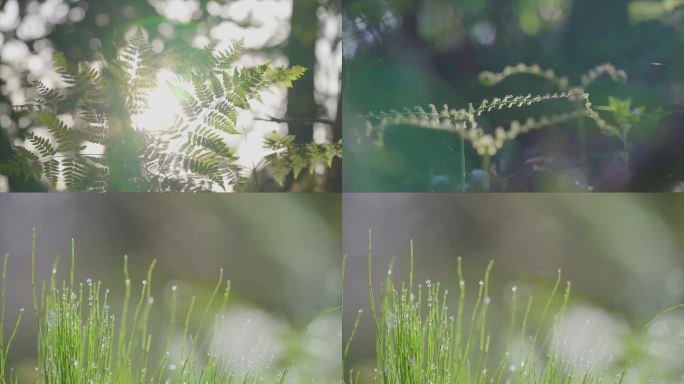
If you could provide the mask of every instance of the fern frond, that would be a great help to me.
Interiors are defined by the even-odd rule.
[[[286,148],[294,142],[295,137],[291,135],[282,135],[277,132],[273,132],[264,139],[264,147],[272,150],[273,151],[278,151]]]
[[[14,147],[14,153],[6,161],[0,164],[0,174],[4,174],[10,176],[23,177],[26,181],[32,176],[40,178],[43,172],[42,165],[37,155],[23,147]]]
[[[188,147],[193,146],[199,147],[210,151],[218,155],[224,160],[232,161],[237,159],[234,150],[227,145],[221,137],[206,128],[202,128],[194,132],[188,132],[187,137],[187,142],[186,144]]]
[[[534,95],[529,94],[525,96],[519,96],[507,95],[503,98],[494,98],[491,102],[486,99],[483,100],[477,108],[473,108],[471,104],[469,107],[469,113],[473,113],[477,116],[479,116],[483,113],[504,108],[523,107],[530,106],[533,104],[558,99],[567,99],[573,97],[569,92],[560,92],[562,93],[557,93],[541,95]],[[434,111],[434,106],[431,107]]]
[[[582,88],[572,88],[565,92],[541,95],[512,96],[508,95],[503,98],[496,98],[491,101],[483,100],[477,108],[470,103],[466,109],[452,110],[445,104],[440,112],[432,103],[428,110],[418,107],[401,112],[395,111],[366,114],[368,121],[367,135],[375,133],[381,143],[385,127],[393,125],[409,125],[417,127],[452,132],[456,133],[471,143],[479,155],[494,156],[503,146],[505,142],[515,139],[518,135],[534,130],[558,124],[573,119],[586,117],[594,121],[599,129],[605,132],[611,132],[615,128],[603,120],[596,111],[592,109],[588,94]],[[565,99],[578,103],[582,108],[565,113],[529,118],[522,124],[517,121],[512,121],[507,129],[503,127],[496,127],[494,134],[488,133],[481,128],[476,119],[485,113],[504,108],[520,108],[557,99]]]
[[[43,162],[43,167],[44,173],[52,189],[56,189],[60,176],[60,162],[56,159],[53,158]]]
[[[227,103],[217,103],[215,109],[207,113],[204,122],[208,126],[212,127],[214,129],[230,134],[237,134],[239,133],[236,128],[237,115],[237,111],[229,106]]]
[[[462,109],[451,109],[445,104],[440,112],[434,105],[430,105],[428,110],[418,107],[401,111],[392,110],[388,112],[370,113],[365,116],[367,120],[367,135],[375,134],[379,142],[383,143],[385,127],[393,125],[408,125],[424,128],[454,132],[470,142],[480,156],[494,156],[506,142],[514,139],[520,134],[579,118],[587,118],[593,121],[600,131],[606,135],[620,137],[620,131],[601,117],[593,107],[588,94],[582,87],[570,87],[567,77],[559,77],[551,70],[543,70],[537,65],[519,64],[515,66],[508,66],[500,73],[485,71],[480,74],[480,81],[487,86],[495,85],[512,76],[523,74],[539,76],[555,84],[562,91],[550,94],[518,96],[508,95],[502,98],[495,98],[491,101],[485,99],[476,107],[471,104]],[[576,109],[565,113],[529,118],[523,123],[512,121],[507,128],[497,127],[493,133],[487,133],[479,125],[476,119],[486,113],[505,108],[520,108],[558,99],[566,99],[577,105]],[[598,77],[605,74],[615,81],[626,81],[626,73],[609,64],[602,64],[592,69],[582,76],[582,84],[588,86]]]
[[[325,144],[310,144],[313,146],[312,153],[314,153],[314,158],[318,160],[322,160],[328,167],[332,167],[333,162],[336,158],[341,159],[343,154],[343,145],[342,140],[335,143]]]
[[[232,185],[235,190],[240,190],[247,183],[248,179],[244,174],[245,170],[240,166],[234,163],[229,162],[225,162],[220,165],[221,172],[225,181],[226,181],[228,185]]]
[[[104,192],[107,184],[106,177],[108,174],[108,169],[102,164],[102,160],[93,156],[75,156],[71,157],[67,157],[62,160],[63,173],[64,181],[68,189],[73,191],[86,190]]]
[[[514,66],[506,66],[502,71],[497,73],[489,71],[484,71],[480,73],[479,78],[482,84],[486,86],[494,86],[512,76],[523,74],[535,76],[543,78],[556,85],[560,91],[568,88],[569,82],[567,78],[557,76],[553,70],[543,70],[538,64],[528,65],[520,63]]]
[[[214,67],[214,70],[220,72],[232,68],[237,62],[241,57],[245,47],[243,40],[239,40],[235,42],[227,49],[215,52],[212,55]]]
[[[56,104],[64,99],[64,96],[59,90],[50,88],[40,81],[36,81],[32,83],[41,99],[41,104]]]
[[[111,90],[108,83],[102,74],[87,62],[80,62],[78,66],[78,83],[80,88],[82,88],[82,94],[78,101],[79,106],[79,110],[89,111],[98,114],[110,107],[111,103],[110,96]]]
[[[266,88],[271,85],[268,80],[267,74],[269,70],[269,64],[256,65],[258,66],[236,69],[235,69],[227,89],[231,89],[234,93],[235,98],[234,99],[236,105],[240,108],[247,108],[247,102],[251,99],[255,97]]]
[[[305,71],[302,67],[282,68],[272,68],[269,64],[265,64],[243,68],[234,68],[234,64],[238,59],[243,47],[243,43],[237,42],[230,49],[214,54],[214,69],[207,75],[196,73],[186,77],[190,86],[190,90],[176,86],[172,86],[180,101],[183,112],[180,121],[178,136],[183,140],[182,151],[191,151],[198,147],[203,150],[202,154],[214,154],[221,165],[217,168],[225,180],[240,184],[244,179],[241,170],[232,164],[236,159],[234,150],[225,144],[225,135],[237,134],[236,122],[239,110],[249,108],[249,100],[258,100],[261,93],[271,88],[291,86],[293,81],[299,78]],[[202,161],[197,162],[195,157],[191,157],[180,162],[185,171],[199,174],[213,181],[218,180],[217,169],[209,167]],[[302,169],[309,166],[312,160],[310,152],[300,150],[301,161],[293,154],[288,163],[289,172],[299,173]]]
[[[225,189],[224,179],[217,161],[221,160],[211,153],[192,153],[181,156],[181,162],[184,169],[199,175],[205,176],[214,183]]]
[[[31,129],[26,136],[32,150],[19,147],[12,158],[0,166],[2,174],[33,175],[39,179],[44,178],[53,188],[62,183],[70,190],[106,190],[108,177],[113,185],[125,185],[127,189],[184,190],[188,191],[211,190],[216,186],[226,189],[227,185],[238,187],[246,183],[245,170],[236,164],[237,156],[229,141],[229,136],[239,134],[237,126],[238,112],[250,108],[250,101],[259,100],[262,93],[275,88],[291,87],[305,72],[304,67],[278,68],[269,64],[241,67],[237,65],[245,46],[240,40],[225,49],[217,51],[214,43],[200,49],[181,44],[176,50],[164,56],[154,54],[147,33],[138,26],[127,34],[114,59],[105,61],[100,69],[84,61],[73,66],[61,52],[54,55],[55,69],[69,87],[62,89],[52,89],[37,81],[34,85],[39,98],[30,104],[13,107],[28,112],[37,111],[37,122],[48,130],[49,134],[42,135]],[[147,111],[150,90],[157,85],[157,73],[162,59],[165,67],[175,69],[178,82],[170,81],[168,85],[179,100],[182,111],[171,128],[151,133],[129,129],[135,116]],[[341,145],[289,145],[284,149],[286,165],[281,168],[298,176],[301,170],[322,162],[329,165],[334,158],[341,156]],[[88,144],[100,144],[105,152],[100,156],[82,153]],[[59,117],[62,113],[74,116],[74,122],[68,126]],[[127,156],[137,157],[126,163]]]
[[[43,137],[35,135],[32,131],[27,133],[27,138],[31,144],[35,147],[42,157],[49,157],[54,156],[57,152],[48,138]]]
[[[108,135],[109,119],[106,113],[101,111],[101,110],[92,104],[90,105],[82,105],[78,113],[77,117],[83,122],[83,126],[79,128],[84,140],[97,144],[105,144]]]
[[[57,145],[56,152],[77,152],[82,149],[81,134],[76,130],[70,128],[63,122],[54,115],[46,111],[41,111],[39,114],[39,120],[42,125],[45,126],[56,141]]]
[[[66,58],[63,52],[55,52],[53,55],[53,67],[55,71],[60,77],[63,82],[69,87],[73,86],[76,82],[76,71],[71,65]]]
[[[335,143],[325,144],[308,143],[300,144],[294,143],[294,136],[288,135],[280,135],[274,131],[265,141],[265,147],[275,152],[267,156],[266,161],[268,171],[277,183],[282,186],[287,175],[292,174],[295,180],[299,177],[302,170],[308,169],[309,173],[313,174],[317,164],[324,164],[330,167],[335,158],[341,158],[342,154],[342,140]]]
[[[86,83],[88,85],[96,89],[101,89],[105,87],[105,83],[103,78],[99,71],[94,68],[88,63],[84,62],[80,62],[78,65],[78,71],[79,79]]]
[[[590,85],[599,77],[603,75],[607,75],[612,81],[617,82],[625,82],[627,79],[627,75],[624,70],[618,69],[611,64],[605,63],[595,67],[591,69],[581,76],[581,82],[583,87],[586,87]]]
[[[210,85],[202,79],[195,77],[192,82],[194,93],[198,100],[202,108],[210,107],[216,96],[210,89]],[[220,92],[218,97],[223,96]],[[214,88],[214,92],[219,89]]]
[[[288,68],[272,68],[267,72],[268,81],[277,87],[283,87],[292,88],[293,82],[299,79],[306,73],[307,69],[301,66],[296,65]]]
[[[126,41],[126,45],[119,50],[117,58],[112,65],[113,74],[126,86],[127,93],[126,98],[126,105],[130,113],[133,115],[142,113],[147,107],[147,92],[156,86],[157,82],[155,77],[157,70],[153,63],[153,51],[146,32],[138,25]]]

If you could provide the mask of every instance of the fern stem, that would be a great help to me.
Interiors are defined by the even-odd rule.
[[[583,169],[586,173],[588,169],[587,158],[587,130],[586,125],[583,119],[578,119],[578,125],[577,138],[579,146],[579,151],[580,163]]]
[[[483,189],[484,191],[488,191],[490,190],[491,180],[490,168],[491,160],[491,156],[488,154],[484,154],[481,158],[481,166],[484,172]]]
[[[464,136],[460,134],[459,136],[460,142],[460,161],[461,179],[460,181],[461,185],[461,192],[465,192],[466,188],[466,174],[465,151],[465,140]]]

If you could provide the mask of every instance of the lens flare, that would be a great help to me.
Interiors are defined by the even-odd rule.
[[[148,131],[157,131],[171,128],[175,120],[181,112],[181,106],[168,83],[172,83],[177,86],[180,86],[173,72],[163,69],[157,74],[158,86],[149,93],[148,100],[148,107],[145,112],[132,116],[132,124],[136,129]]]

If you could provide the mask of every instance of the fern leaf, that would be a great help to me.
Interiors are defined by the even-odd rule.
[[[581,76],[581,82],[583,87],[586,87],[590,85],[598,78],[603,75],[607,75],[612,81],[617,82],[623,82],[627,80],[627,75],[624,70],[618,69],[611,64],[605,63],[595,67],[591,69]]]
[[[46,111],[41,111],[39,114],[39,120],[49,131],[55,139],[57,143],[56,152],[78,152],[81,148],[81,139],[78,131],[69,128],[60,120],[52,114]]]
[[[506,66],[501,72],[497,73],[489,71],[480,72],[479,79],[484,86],[493,86],[498,84],[512,76],[523,74],[541,77],[554,84],[561,90],[567,89],[569,85],[569,80],[565,77],[558,77],[553,70],[543,70],[537,64],[529,65],[521,63],[514,66]]]
[[[13,155],[3,163],[0,163],[0,174],[4,174],[10,176],[22,177],[27,181],[32,175],[39,179],[42,174],[42,166],[37,155],[23,147],[15,147]]]
[[[100,73],[94,68],[89,64],[85,62],[80,62],[78,69],[79,80],[97,89],[101,89],[104,88],[104,80]]]
[[[208,112],[204,120],[205,124],[217,130],[230,134],[237,134],[239,133],[236,128],[237,112],[234,108],[232,108],[226,103],[219,103],[214,110]]]
[[[32,83],[41,99],[41,104],[55,104],[63,100],[64,96],[56,89],[49,88],[45,84],[40,81],[36,81]]]
[[[205,154],[201,155],[196,155],[184,156],[181,161],[183,168],[191,172],[204,176],[224,189],[225,189],[224,181],[215,157],[210,154]]]
[[[30,142],[43,157],[49,157],[54,156],[57,152],[48,138],[42,137],[36,135],[32,132],[28,132],[27,137]]]
[[[197,146],[209,150],[215,154],[218,155],[227,160],[236,160],[234,150],[225,143],[222,138],[206,129],[201,129],[196,132],[188,132],[188,145]]]
[[[235,63],[240,59],[244,50],[244,40],[240,40],[235,42],[227,49],[217,52],[213,54],[214,70],[221,71],[226,70],[232,68]]]
[[[38,123],[48,129],[49,135],[39,135],[36,130],[29,131],[26,137],[32,149],[18,147],[12,157],[0,166],[0,172],[46,179],[52,188],[63,182],[69,190],[106,191],[109,174],[137,180],[126,180],[137,187],[158,190],[211,190],[218,186],[225,189],[227,184],[239,189],[246,184],[245,172],[236,162],[235,150],[228,144],[227,136],[240,133],[236,127],[239,110],[250,108],[250,101],[259,99],[264,92],[274,88],[291,87],[305,72],[304,67],[278,68],[268,64],[240,68],[237,64],[245,47],[241,40],[222,50],[217,50],[214,43],[200,50],[186,45],[163,57],[154,53],[144,28],[138,27],[129,32],[112,60],[107,60],[100,70],[86,62],[71,64],[61,52],[54,55],[55,70],[69,87],[65,89],[52,89],[39,82],[34,83],[39,100],[20,108],[27,111],[37,110]],[[133,116],[146,111],[150,90],[158,84],[156,78],[161,58],[165,60],[165,68],[174,68],[180,81],[187,82],[188,87],[168,84],[181,103],[182,112],[171,129],[152,133],[134,132],[130,153],[140,158],[131,163],[140,166],[139,172],[121,172],[110,168],[112,146],[121,142],[122,127],[128,127]],[[266,146],[278,147],[276,157],[282,161],[284,172],[298,176],[305,167],[313,171],[315,164],[330,164],[334,158],[341,155],[341,145],[293,144],[290,136],[266,142]],[[104,148],[105,157],[91,156],[82,153],[87,144],[101,144]],[[67,113],[75,117],[72,126],[68,126],[58,116]]]
[[[73,86],[76,82],[76,76],[75,71],[69,63],[65,56],[63,52],[55,52],[53,55],[53,66],[55,71],[60,77],[63,82],[69,87]]]
[[[368,134],[376,133],[378,140],[382,142],[384,128],[391,125],[410,125],[423,128],[453,132],[468,140],[479,155],[493,156],[502,148],[505,142],[515,139],[519,134],[561,123],[571,119],[586,117],[595,121],[601,130],[608,130],[612,128],[591,107],[588,96],[582,88],[573,88],[563,92],[541,95],[507,95],[502,98],[495,98],[491,101],[484,99],[476,109],[470,103],[467,109],[451,110],[445,105],[440,112],[434,105],[430,105],[427,111],[419,106],[404,112],[393,111],[389,113],[381,112],[368,114]],[[558,99],[565,99],[580,103],[583,108],[563,114],[548,116],[541,116],[536,119],[531,117],[523,124],[513,121],[507,131],[502,127],[497,128],[494,135],[484,132],[475,119],[486,113],[504,108],[521,108]]]
[[[270,68],[267,74],[267,81],[276,87],[283,87],[292,88],[293,82],[301,78],[305,74],[307,69],[304,67],[296,65],[288,68]]]
[[[48,160],[43,163],[44,172],[47,179],[51,187],[54,189],[56,188],[59,180],[60,172],[60,165],[59,161],[53,158]]]

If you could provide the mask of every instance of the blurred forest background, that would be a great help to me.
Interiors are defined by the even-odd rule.
[[[627,359],[635,359],[626,383],[644,383],[648,377],[655,383],[680,383],[684,370],[681,357],[684,352],[684,312],[680,310],[659,318],[644,334],[638,335],[646,323],[662,310],[684,302],[684,199],[676,195],[627,194],[599,195],[584,194],[530,195],[451,194],[346,194],[343,198],[343,252],[349,255],[344,287],[343,340],[348,340],[359,308],[363,308],[361,324],[351,345],[348,368],[361,368],[369,378],[375,365],[375,330],[369,305],[367,261],[368,229],[373,231],[373,277],[378,297],[391,261],[396,260],[392,273],[396,284],[408,281],[409,241],[413,238],[415,246],[415,278],[416,282],[439,281],[450,293],[449,307],[455,311],[458,293],[457,257],[462,257],[465,279],[471,295],[488,262],[495,260],[489,285],[492,299],[488,329],[495,333],[508,327],[511,286],[517,286],[522,295],[535,294],[535,301],[547,300],[559,267],[564,279],[572,282],[572,294],[566,318],[570,325],[560,330],[569,342],[553,345],[572,367],[619,368]],[[493,349],[500,341],[492,338]]]
[[[240,115],[238,123],[245,132],[241,141],[235,143],[242,167],[253,168],[266,156],[261,144],[265,133],[275,131],[296,135],[296,142],[329,143],[340,139],[341,13],[340,0],[27,0],[8,0],[0,2],[0,163],[11,157],[11,145],[19,145],[32,121],[29,117],[13,112],[11,106],[26,103],[29,81],[40,80],[51,87],[55,81],[51,60],[53,52],[63,51],[71,61],[97,61],[103,53],[112,54],[117,43],[133,25],[141,25],[149,32],[154,51],[160,52],[182,42],[204,47],[212,38],[221,48],[243,38],[247,49],[241,63],[249,65],[270,61],[278,65],[301,65],[309,69],[304,77],[296,82],[296,86],[288,91],[277,92],[263,100],[263,107],[255,113],[247,112]],[[333,191],[340,190],[341,176],[340,164],[335,164],[331,171],[321,166],[313,177],[305,176],[295,184],[292,179],[287,182],[287,189],[304,190],[323,189]],[[39,191],[45,188],[35,180],[0,176],[0,191]],[[158,98],[151,105],[153,118],[166,110],[168,99]]]
[[[31,291],[31,233],[34,226],[37,230],[37,280],[48,280],[55,257],[61,256],[59,268],[61,275],[66,277],[72,237],[76,244],[76,281],[102,280],[104,287],[109,288],[112,308],[118,312],[124,291],[123,256],[128,255],[132,282],[136,293],[151,261],[157,259],[151,294],[156,298],[151,321],[157,332],[166,332],[167,317],[171,286],[178,286],[179,314],[187,312],[191,295],[196,295],[198,306],[207,301],[222,267],[232,286],[228,307],[222,324],[217,324],[216,340],[225,340],[221,352],[227,363],[252,364],[236,368],[263,371],[267,377],[291,365],[287,383],[318,382],[332,383],[340,380],[341,321],[339,310],[324,313],[340,305],[340,256],[341,252],[340,196],[333,194],[208,194],[189,199],[184,195],[80,194],[7,194],[0,198],[0,254],[10,253],[7,286],[7,317],[13,319],[22,307],[27,309],[10,354],[10,365],[22,369],[21,377],[31,383],[36,365],[36,323],[33,319]],[[181,335],[183,326],[179,321],[175,334]],[[6,322],[6,333],[14,323]]]
[[[393,127],[386,132],[384,148],[378,149],[373,139],[365,137],[365,120],[359,114],[432,104],[459,109],[496,96],[538,94],[555,91],[541,80],[531,77],[508,81],[495,87],[484,87],[477,79],[481,71],[499,72],[506,66],[520,63],[537,64],[577,83],[580,75],[598,64],[609,63],[625,70],[629,77],[626,83],[616,84],[604,80],[591,88],[591,99],[595,106],[608,104],[608,95],[631,100],[632,107],[645,106],[651,113],[661,106],[668,113],[656,127],[636,127],[631,131],[634,149],[627,169],[614,154],[621,144],[614,138],[604,136],[588,121],[585,127],[560,126],[529,133],[506,145],[494,165],[507,184],[507,190],[520,191],[669,191],[680,188],[684,177],[684,157],[681,150],[684,140],[684,53],[683,5],[681,1],[573,0],[350,0],[344,2],[344,73],[345,191],[460,191],[460,145],[458,135],[405,126]],[[481,165],[470,145],[466,144],[466,170],[475,179]]]

